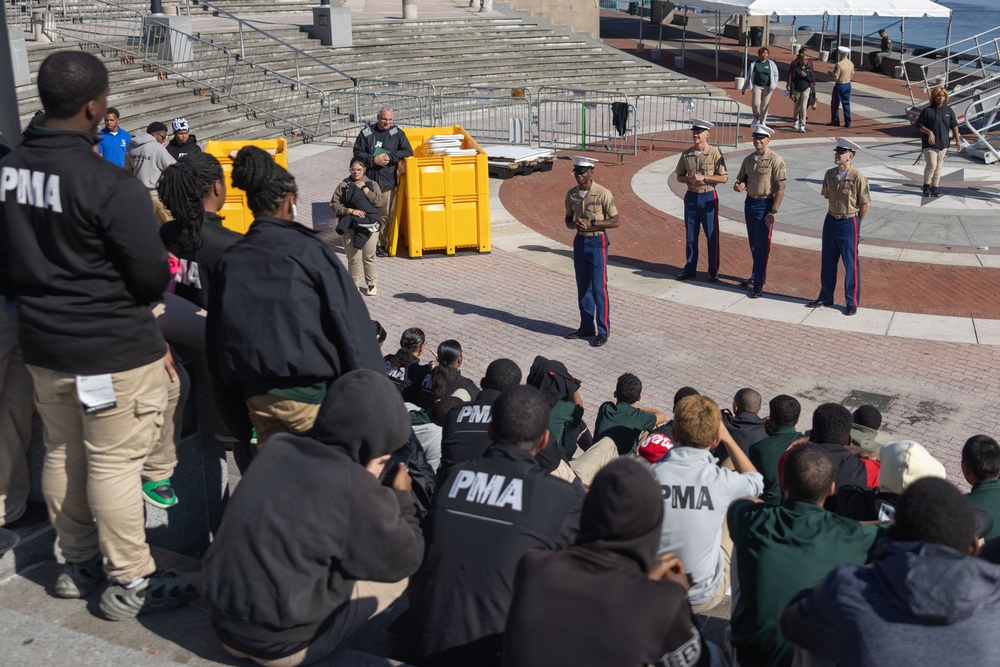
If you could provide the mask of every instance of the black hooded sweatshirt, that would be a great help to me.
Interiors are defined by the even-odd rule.
[[[187,155],[203,151],[197,143],[197,138],[193,133],[189,133],[187,140],[183,143],[179,143],[176,136],[166,145],[166,150],[175,160],[179,160]]]
[[[685,667],[708,664],[708,654],[694,625],[685,590],[675,582],[650,580],[647,576],[656,558],[663,518],[663,506],[658,485],[646,466],[627,459],[619,459],[606,466],[596,477],[584,503],[576,545],[564,551],[528,551],[518,566],[503,645],[503,665],[513,667],[548,667],[552,665],[572,665],[576,667],[638,667],[649,664]]]
[[[399,449],[410,435],[410,420],[397,390],[383,374],[360,369],[341,376],[329,389],[313,429],[303,435],[283,434],[274,437],[253,462],[237,488],[203,564],[203,588],[216,632],[225,644],[263,658],[261,646],[287,644],[286,656],[306,646],[316,635],[322,623],[350,599],[355,580],[395,582],[413,574],[420,565],[424,544],[415,516],[412,493],[388,489],[363,467],[366,462]]]

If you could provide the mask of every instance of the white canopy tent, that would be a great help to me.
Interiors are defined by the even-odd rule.
[[[916,17],[951,18],[952,13],[950,9],[930,0],[695,0],[684,4],[695,7],[748,16],[791,16],[795,15],[804,16],[816,15],[847,16]]]
[[[701,8],[721,13],[736,14],[747,17],[754,16],[831,16],[864,17],[902,18],[901,33],[905,24],[905,18],[925,17],[949,19],[946,43],[951,42],[951,30],[952,10],[931,0],[692,0],[688,2],[679,2],[678,6]],[[716,70],[718,70],[718,34],[717,36]],[[746,65],[746,47],[744,60]]]

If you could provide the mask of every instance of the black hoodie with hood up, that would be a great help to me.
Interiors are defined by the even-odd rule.
[[[644,465],[624,458],[608,464],[595,478],[583,506],[579,533],[575,546],[563,551],[530,551],[521,559],[516,574],[514,593],[504,637],[503,664],[518,667],[569,665],[576,667],[638,667],[646,664],[688,666],[708,664],[708,654],[694,625],[684,589],[674,582],[649,580],[648,574],[655,561],[663,518],[663,505],[656,480]]]
[[[252,654],[260,654],[259,647],[269,644],[291,645],[313,641],[325,620],[350,599],[355,581],[396,582],[415,573],[421,562],[425,543],[415,517],[413,494],[384,487],[364,466],[368,461],[400,449],[411,432],[410,422],[399,393],[387,377],[371,370],[357,370],[342,375],[329,388],[312,431],[275,436],[253,462],[237,488],[203,564],[203,593],[211,608],[212,624],[223,643]]]

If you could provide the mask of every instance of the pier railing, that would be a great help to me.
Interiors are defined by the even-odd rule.
[[[935,87],[940,86],[949,91],[949,104],[971,99],[983,90],[990,90],[1000,78],[1000,26],[923,54],[904,58],[901,64],[912,105],[919,107],[926,100],[916,97],[915,92],[921,90],[925,96]]]

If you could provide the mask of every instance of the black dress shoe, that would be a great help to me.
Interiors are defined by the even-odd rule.
[[[849,122],[845,123],[844,122],[844,127],[847,128],[851,127],[851,123]]]
[[[753,288],[754,284],[752,278],[747,278],[749,279],[744,280],[739,283],[740,287],[744,288],[749,289]]]
[[[592,333],[586,333],[581,330],[576,330],[565,335],[564,339],[575,340],[589,337],[595,335]]]
[[[855,306],[847,306],[845,309],[844,314],[847,316],[852,316],[856,314],[857,312],[857,307]]]
[[[756,299],[761,298],[762,294],[762,290],[754,288],[748,293],[748,298],[752,299]]]
[[[608,342],[609,334],[598,334],[592,344],[594,348],[595,347],[599,347],[604,345]]]
[[[694,278],[696,274],[681,272],[676,276],[676,280],[683,281],[690,280]]]
[[[806,304],[806,307],[811,308],[817,308],[827,306],[827,307],[833,304],[828,302],[823,302],[818,299],[815,300],[810,302]]]
[[[826,124],[827,126],[836,127],[840,127],[840,123],[838,122],[830,122]]]
[[[708,277],[708,281],[712,283],[715,283],[719,282],[719,275],[716,273],[711,273]]]

